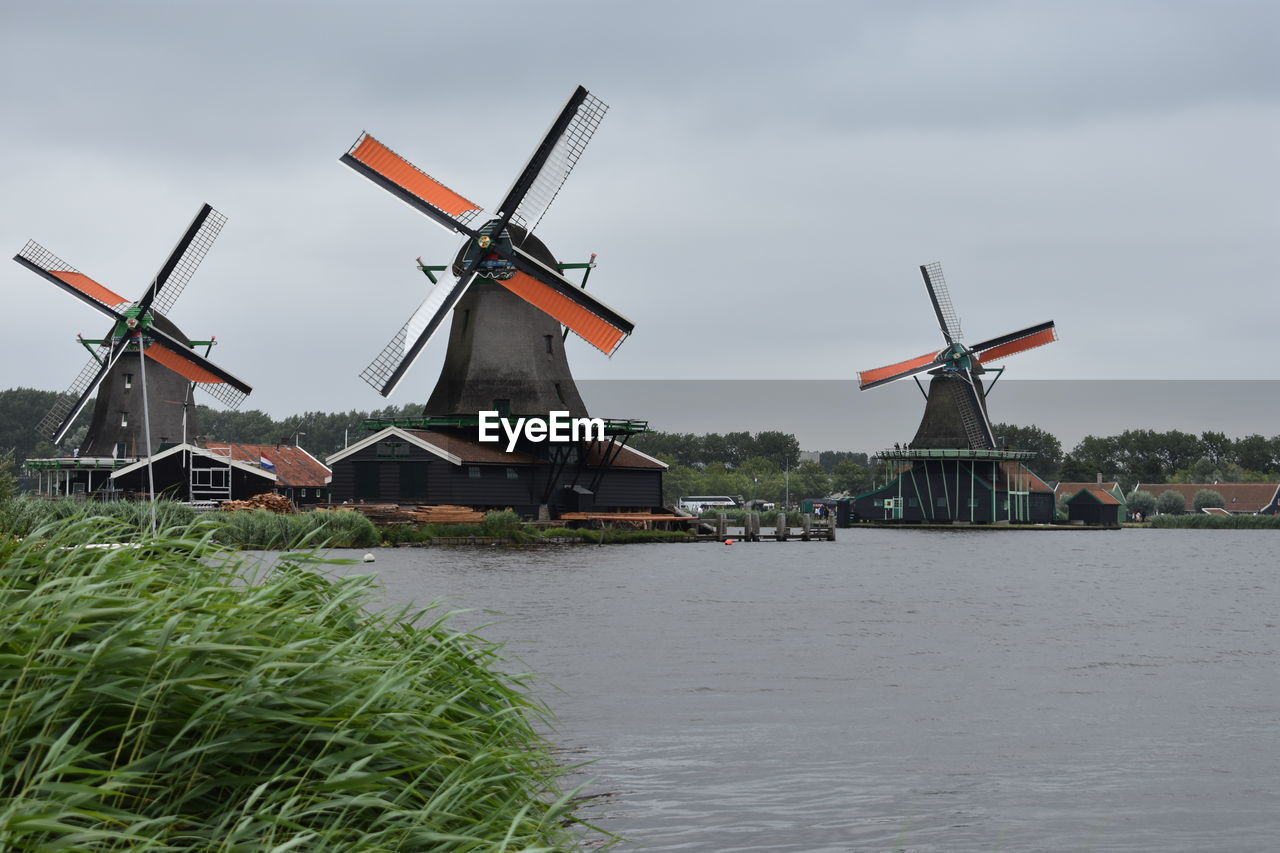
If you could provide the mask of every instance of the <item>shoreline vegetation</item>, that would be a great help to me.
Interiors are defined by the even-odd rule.
[[[378,590],[369,576],[337,578],[322,573],[327,561],[314,553],[284,554],[268,569],[219,542],[217,525],[205,520],[168,527],[155,537],[129,521],[81,515],[43,521],[20,538],[0,537],[0,693],[0,848],[7,850],[87,849],[100,850],[577,850],[599,834],[573,819],[580,797],[561,788],[567,772],[542,734],[553,722],[549,709],[529,695],[529,676],[503,674],[502,646],[454,629],[440,609],[372,610]],[[124,542],[130,547],[88,548],[86,542]]]
[[[522,545],[557,544],[619,544],[637,542],[675,542],[696,541],[696,536],[685,532],[612,528],[595,529],[540,526],[524,522],[513,511],[488,512],[482,522],[378,525],[354,510],[323,510],[278,514],[259,509],[198,513],[183,503],[158,499],[155,504],[157,530],[200,523],[208,526],[212,540],[227,547],[249,550],[289,550],[303,548],[360,548],[483,540],[485,544]],[[98,502],[75,498],[35,498],[19,495],[0,502],[0,534],[21,538],[50,523],[96,518],[116,523],[115,532],[129,531],[129,543],[151,527],[151,504],[147,502]]]

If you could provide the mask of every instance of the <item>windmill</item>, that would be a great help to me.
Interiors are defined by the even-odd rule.
[[[423,414],[442,416],[473,416],[484,408],[543,415],[554,409],[586,414],[563,353],[561,325],[609,356],[633,329],[633,323],[560,274],[560,267],[595,265],[560,265],[539,239],[532,234],[573,169],[608,108],[580,85],[572,94],[490,218],[475,227],[483,209],[438,181],[365,132],[340,160],[465,240],[450,269],[422,267],[434,284],[431,293],[360,376],[382,395],[390,395],[451,312],[454,317],[442,372]],[[432,270],[445,272],[437,282]]]
[[[462,239],[462,245],[450,267],[418,265],[433,283],[432,291],[360,376],[382,395],[390,395],[448,317],[452,316],[442,370],[420,418],[367,420],[363,427],[380,432],[333,455],[335,495],[379,502],[456,503],[539,512],[559,508],[588,511],[598,496],[614,507],[661,506],[661,462],[624,449],[629,436],[647,431],[647,421],[599,419],[606,440],[525,441],[517,452],[495,457],[493,447],[480,445],[479,413],[493,411],[506,418],[545,418],[553,414],[586,419],[586,408],[573,380],[564,349],[565,333],[571,331],[609,356],[634,329],[629,320],[585,291],[586,278],[596,263],[561,264],[533,232],[563,186],[609,108],[578,85],[491,215],[364,132],[340,160]],[[583,281],[577,285],[560,274],[566,269],[584,269]],[[395,470],[374,476],[377,463],[384,463]],[[433,448],[434,461],[414,456]],[[485,472],[499,471],[501,477],[486,478]],[[418,432],[392,434],[403,427]]]
[[[913,440],[906,447],[880,453],[881,458],[901,460],[912,464],[895,481],[899,496],[886,498],[884,489],[876,491],[900,519],[910,506],[918,507],[918,520],[934,521],[975,520],[986,511],[986,504],[975,497],[979,484],[984,484],[992,500],[988,521],[998,520],[1000,508],[996,500],[998,493],[1006,493],[1005,509],[1011,520],[1029,520],[1017,517],[1020,511],[1030,512],[1028,483],[1040,481],[1020,463],[1034,454],[998,448],[987,410],[987,394],[1004,369],[988,366],[1009,356],[1053,342],[1058,337],[1052,320],[967,346],[962,332],[939,262],[919,266],[946,346],[904,361],[859,373],[859,389],[865,390],[901,379],[927,373],[931,376],[924,414]],[[1027,500],[1026,508],[1007,501],[1008,493]],[[984,385],[984,374],[995,371],[997,378]],[[900,494],[904,483],[909,483],[907,498]],[[860,506],[863,516],[875,515]]]
[[[148,446],[158,448],[162,439],[174,441],[186,432],[186,411],[193,383],[234,409],[252,388],[192,349],[197,345],[211,347],[215,341],[191,342],[167,317],[226,221],[224,216],[205,203],[137,301],[128,300],[95,281],[32,240],[13,259],[110,318],[112,325],[105,337],[95,340],[80,339],[93,356],[38,426],[38,432],[60,443],[90,398],[98,394],[89,430],[78,451],[80,458],[106,458],[144,455]],[[173,407],[159,406],[153,419],[145,400],[183,400],[182,412]]]

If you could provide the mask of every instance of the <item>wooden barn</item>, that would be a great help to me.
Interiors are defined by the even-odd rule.
[[[1112,492],[1097,485],[1080,489],[1065,500],[1069,521],[1094,526],[1118,527],[1123,519],[1121,515],[1123,505]]]
[[[545,506],[567,511],[622,512],[648,511],[662,506],[662,474],[667,465],[637,450],[607,440],[572,444],[524,444],[507,453],[498,444],[480,442],[462,431],[417,429],[388,426],[326,459],[332,470],[331,497],[335,503],[388,503],[406,505],[462,505],[488,510],[510,508],[526,517],[538,517]]]
[[[1011,451],[951,449],[909,449],[883,452],[880,458],[896,458],[905,462],[897,477],[887,485],[852,499],[852,521],[891,521],[905,523],[959,523],[982,524],[1004,523],[1043,524],[1054,521],[1053,489],[1020,460],[1033,454]]]

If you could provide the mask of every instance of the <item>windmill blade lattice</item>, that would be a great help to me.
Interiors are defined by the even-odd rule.
[[[963,337],[958,316],[950,297],[940,262],[933,262],[920,267],[928,291],[942,332],[948,344],[960,341]]]
[[[553,202],[605,116],[608,106],[584,88],[579,86],[518,178],[497,211],[502,214],[510,213],[514,220],[531,232],[535,229]]]
[[[155,294],[150,304],[151,309],[167,315],[199,266],[226,222],[226,217],[206,204],[196,216],[184,237],[178,244],[153,284]],[[166,269],[170,270],[167,276],[160,280]]]
[[[66,390],[56,398],[54,404],[38,424],[36,430],[38,435],[52,439],[64,423],[68,424],[80,411],[76,404],[95,381],[103,366],[109,358],[111,352],[110,347],[99,345],[97,354],[87,362]]]
[[[360,378],[385,397],[391,393],[407,373],[417,355],[429,342],[466,289],[462,281],[450,273],[434,286],[425,300],[377,356],[360,374]],[[474,276],[466,276],[467,285]]]

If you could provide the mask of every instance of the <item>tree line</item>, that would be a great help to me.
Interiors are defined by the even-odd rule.
[[[895,470],[864,451],[826,450],[803,462],[797,436],[783,431],[741,432],[701,434],[655,432],[633,437],[630,445],[668,462],[668,499],[691,494],[731,494],[780,502],[785,498],[821,497],[836,493],[859,494],[892,478]],[[1038,427],[998,423],[992,429],[1001,448],[1033,451],[1037,457],[1028,465],[1046,481],[1093,481],[1098,474],[1132,489],[1139,483],[1181,482],[1186,483],[1272,481],[1280,479],[1280,435],[1269,438],[1255,434],[1234,439],[1218,432],[1191,433],[1137,429],[1110,436],[1087,436],[1065,454],[1058,438]],[[276,420],[261,410],[233,411],[197,406],[198,436],[206,440],[266,444],[299,444],[320,460],[365,436],[359,426],[368,418],[416,416],[423,410],[421,402],[364,411],[327,412],[309,411]],[[69,455],[84,437],[93,405],[86,406],[64,441],[57,447],[36,435],[35,427],[59,396],[54,392],[20,387],[0,392],[0,455],[11,454],[13,468],[20,469],[26,458]]]

